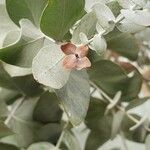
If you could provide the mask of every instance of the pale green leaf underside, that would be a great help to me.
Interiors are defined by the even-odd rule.
[[[88,39],[89,39],[95,34],[96,30],[95,28],[96,28],[97,19],[94,12],[89,12],[91,13],[86,14],[81,20],[76,29],[74,30],[73,35],[71,40],[72,42],[77,44],[81,44],[80,35],[80,33],[83,33],[87,35]]]
[[[6,36],[10,31],[14,30],[18,30],[19,29],[10,19],[6,11],[5,5],[4,4],[0,4],[0,49],[2,47],[3,43],[4,40]]]
[[[67,113],[70,120],[73,125],[79,125],[84,119],[86,115],[88,109],[90,98],[90,86],[88,80],[88,76],[85,70],[80,71],[76,71],[76,70],[71,72],[70,77],[66,85],[62,88],[58,90],[56,90],[56,92],[59,97],[64,108]]]
[[[63,52],[61,50],[60,46],[54,43],[51,43],[50,45],[43,48],[42,48],[33,60],[32,69],[34,78],[40,83],[45,85],[46,86],[50,86],[50,87],[58,89],[62,87],[66,84],[69,77],[70,71],[71,70],[66,70],[63,66],[62,59],[63,61],[64,56]]]
[[[3,43],[3,47],[0,50],[0,59],[10,64],[19,66],[24,67],[30,68],[32,65],[32,61],[35,56],[42,47],[44,43],[44,36],[41,31],[37,29],[30,21],[26,19],[22,19],[20,22],[21,29],[19,30],[14,30],[9,32],[6,36]]]

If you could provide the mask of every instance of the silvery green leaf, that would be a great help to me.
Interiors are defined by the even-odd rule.
[[[33,119],[32,115],[34,111],[34,109],[38,101],[38,97],[33,97],[35,98],[31,98],[25,99],[22,103],[22,104],[17,110],[14,114],[14,119],[20,118],[21,119],[25,121],[33,121]],[[22,100],[21,98],[19,99],[13,104],[12,108],[15,107],[16,103]]]
[[[5,0],[0,0],[0,5],[3,4],[5,4]]]
[[[28,75],[32,73],[32,70],[29,68],[23,68],[16,66],[8,64],[4,62],[2,62],[4,68],[11,77],[23,76]]]
[[[148,0],[117,0],[118,2],[123,8],[128,9],[135,7],[136,9],[139,9],[145,6],[147,1]],[[136,7],[135,6],[136,4]]]
[[[44,42],[44,38],[41,38],[36,40],[31,42],[30,42],[23,47],[21,52],[18,54],[16,58],[17,60],[15,64],[16,65],[23,67],[30,68],[31,68],[33,59],[39,51],[43,46]]]
[[[113,116],[112,128],[111,135],[112,139],[114,139],[117,135],[117,133],[118,135],[121,129],[121,124],[124,116],[124,112],[120,111],[116,112]]]
[[[2,47],[4,48],[14,44],[18,42],[20,40],[21,36],[21,30],[13,30],[11,31],[6,35],[4,40],[3,43]]]
[[[144,7],[143,9],[147,9],[150,10],[150,1],[148,1]]]
[[[107,44],[104,38],[100,35],[95,35],[93,39],[93,47],[96,52],[100,55],[104,54],[107,48]]]
[[[23,39],[27,41],[40,38],[45,36],[44,35],[40,30],[40,29],[37,28],[30,20],[26,19],[21,19],[19,22],[19,23],[21,27]]]
[[[93,7],[94,12],[95,11],[98,21],[98,22],[102,27],[102,28],[108,32],[112,31],[114,29],[115,23],[114,24],[115,20],[115,17],[113,13],[112,12],[109,7],[108,8],[105,4],[99,3],[97,5],[96,3]]]
[[[4,47],[8,47],[12,45],[14,45],[20,42],[21,41],[22,43],[22,40],[24,44],[30,41],[30,42],[34,40],[40,39],[40,38],[44,37],[44,34],[36,27],[35,27],[31,21],[27,19],[21,19],[19,23],[20,23],[21,29],[19,30],[13,30],[9,31],[5,37],[4,42],[3,40],[3,44],[2,46]]]
[[[81,20],[79,24],[75,30],[74,30],[71,41],[74,43],[79,44],[81,44],[81,40],[80,39],[79,34],[82,32],[87,35],[88,39],[89,39],[93,36],[94,36],[96,31],[95,29],[97,21],[97,19],[94,12],[89,12],[91,13],[86,14]]]
[[[4,4],[0,4],[0,49],[2,47],[3,43],[4,40],[6,36],[10,31],[15,30],[19,30],[19,29],[10,19],[8,15]]]
[[[150,134],[148,136],[147,134],[145,145],[146,143],[146,150],[149,150],[150,148]]]
[[[32,143],[34,141],[35,131],[39,125],[35,122],[33,120],[32,116],[34,108],[38,100],[38,99],[36,96],[35,98],[31,98],[27,99],[24,101],[21,100],[23,99],[19,99],[13,104],[12,109],[19,103],[22,101],[22,104],[13,115],[13,116],[10,121],[9,120],[8,127],[15,133],[11,138],[15,141],[16,141],[19,147],[26,147]]]
[[[132,0],[134,4],[141,8],[145,6],[149,0]]]
[[[87,72],[84,70],[79,71],[75,70],[71,72],[69,79],[66,85],[62,88],[58,90],[56,90],[56,92],[61,101],[62,105],[68,116],[72,124],[75,125],[75,126],[80,124],[84,119],[87,113],[88,108],[90,100],[90,91],[89,78]]]
[[[26,18],[32,21],[35,25],[39,26],[41,15],[47,3],[47,0],[21,0],[21,3],[20,0],[5,0],[7,11],[12,21],[19,26],[19,22],[22,18]]]
[[[80,144],[78,140],[74,134],[73,132],[69,131],[66,130],[63,138],[63,143],[67,146],[68,150],[81,150]]]
[[[10,30],[7,34],[9,34],[4,38],[6,38],[5,40],[5,45],[9,45],[14,43],[15,42],[16,42],[21,38],[26,41],[35,40],[39,38],[44,37],[44,34],[36,27],[35,26],[30,20],[26,19],[22,19],[19,21],[20,27],[21,25],[21,30],[17,30],[16,27],[14,30]],[[7,42],[10,44],[6,44]]]
[[[121,12],[122,15],[127,19],[136,24],[144,26],[149,26],[150,24],[150,12],[148,11],[141,10],[137,10],[133,11],[134,10],[128,10],[122,9]]]
[[[133,1],[129,0],[117,0],[120,5],[124,8],[127,9],[131,8],[134,4]]]
[[[147,44],[150,40],[149,38],[150,36],[150,28],[146,28],[146,29],[140,32],[139,32],[135,35],[137,39],[143,42],[147,42]]]
[[[132,22],[133,21],[127,20],[125,17],[125,19],[120,22],[120,23],[116,25],[118,29],[122,32],[124,32],[135,33],[144,29],[145,27]]]
[[[21,19],[20,22],[21,30],[14,30],[9,32],[5,38],[3,42],[3,48],[0,49],[0,59],[10,64],[19,66],[24,67],[31,68],[33,59],[41,48],[43,47],[44,43],[44,38],[45,40],[43,33],[31,23],[32,22],[26,19]]]
[[[35,143],[29,146],[30,147],[26,150],[59,150],[59,149],[55,147],[55,146],[48,142],[38,142],[40,143]]]
[[[80,41],[81,39],[82,44],[87,44],[88,43],[88,39],[85,33],[81,32],[79,36],[80,36]]]
[[[105,31],[99,23],[96,24],[96,29],[99,34],[102,35],[106,32]]]
[[[66,70],[63,66],[62,61],[64,57],[64,54],[61,49],[60,46],[54,43],[49,44],[51,45],[46,46],[41,49],[33,60],[32,66],[32,70],[34,78],[40,83],[46,86],[48,86],[57,89],[61,88],[66,84],[69,77],[70,71],[71,70]]]
[[[85,0],[86,4],[85,2],[85,8],[86,12],[88,12],[92,11],[92,8],[95,4],[100,2],[105,4],[105,3],[109,1],[110,0]]]

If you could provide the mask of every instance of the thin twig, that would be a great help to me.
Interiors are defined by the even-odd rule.
[[[57,150],[59,148],[62,142],[65,132],[65,130],[63,130],[59,138],[57,143],[56,148]]]
[[[8,125],[12,118],[15,113],[21,105],[25,99],[25,97],[24,97],[20,100],[18,100],[17,104],[16,104],[8,116],[4,123],[7,125]]]
[[[101,88],[94,83],[95,82],[90,81],[90,84],[98,90],[111,104],[113,102],[112,98],[109,97],[104,91],[100,89]],[[139,124],[139,120],[137,119],[133,116],[127,112],[126,112],[124,108],[117,104],[116,107],[117,108],[121,111],[124,112],[127,117],[131,120],[137,124],[138,122]],[[150,132],[150,128],[144,126],[145,129],[149,132]]]
[[[100,89],[94,82],[90,81],[90,84],[100,92],[111,104],[112,100],[108,95],[107,97],[107,94]]]
[[[96,89],[97,88],[93,88],[93,89],[90,94],[93,95],[95,93]]]
[[[86,44],[87,45],[91,43],[93,41],[94,37],[93,37],[90,39],[89,40]]]
[[[69,123],[67,121],[66,125],[65,125],[63,130],[58,140],[55,148],[58,149],[59,149],[63,139],[66,129],[67,128]]]

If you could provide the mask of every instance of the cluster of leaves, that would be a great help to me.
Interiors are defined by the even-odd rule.
[[[51,150],[55,149],[74,150],[79,150],[81,149],[72,128],[85,122],[86,128],[90,129],[90,133],[88,136],[85,147],[86,150],[95,150],[110,139],[114,139],[119,134],[129,140],[147,144],[147,150],[150,150],[149,120],[148,113],[143,117],[137,114],[129,114],[130,110],[143,104],[148,102],[149,98],[145,96],[141,98],[139,94],[144,83],[149,88],[150,77],[145,78],[139,70],[139,64],[143,67],[149,64],[149,57],[144,58],[145,50],[149,52],[150,45],[149,36],[145,37],[145,31],[148,35],[150,23],[150,1],[146,0],[124,0],[102,1],[98,0],[95,2],[82,0],[0,0],[0,150]],[[61,45],[69,41],[77,46],[82,44],[87,45],[89,49],[88,57],[92,64],[91,68],[79,70],[67,70],[63,67],[62,62],[65,56],[61,49]],[[122,56],[129,63],[120,61]],[[94,95],[95,91],[99,93],[96,99]],[[124,103],[129,105],[125,108]],[[132,65],[133,60],[135,65]],[[67,114],[67,119],[64,118]]]

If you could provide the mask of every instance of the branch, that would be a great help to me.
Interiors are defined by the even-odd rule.
[[[69,122],[67,122],[64,127],[62,132],[58,140],[55,148],[58,149],[59,149],[63,139],[66,129],[68,126]]]
[[[8,125],[15,113],[21,105],[25,99],[27,97],[23,97],[20,101],[19,99],[18,101],[14,107],[13,109],[12,107],[12,110],[8,116],[4,123],[7,125]]]
[[[124,107],[120,106],[121,105],[116,104],[116,108],[119,108],[117,109],[125,113],[126,116],[131,120],[137,124],[140,124],[141,121],[137,119],[132,115],[125,111]],[[100,87],[96,85],[96,84],[91,81],[90,82],[91,86],[92,86],[98,90],[110,103],[113,103],[113,99],[108,96],[104,91],[100,89]],[[145,131],[146,129],[149,133],[150,132],[150,128],[145,126],[144,125]]]

